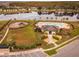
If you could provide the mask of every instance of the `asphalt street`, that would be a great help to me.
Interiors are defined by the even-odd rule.
[[[53,55],[55,57],[79,57],[79,38],[76,39],[72,42],[66,45],[58,50],[57,49],[57,54]]]

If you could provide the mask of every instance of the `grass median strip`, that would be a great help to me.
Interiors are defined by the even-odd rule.
[[[47,51],[43,51],[46,53],[50,56],[57,53],[58,52],[54,49]]]

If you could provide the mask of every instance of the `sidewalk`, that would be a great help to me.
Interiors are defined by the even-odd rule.
[[[79,37],[79,35],[76,36],[68,40],[57,46],[52,48],[46,49],[42,50],[44,51],[47,51],[58,48],[59,47],[75,39],[78,37]]]
[[[6,32],[3,37],[0,41],[0,45],[1,44],[7,35],[9,31],[9,28],[7,28]]]
[[[42,49],[43,48],[37,48],[35,49],[23,51],[13,52],[6,53],[2,54],[4,53],[0,54],[0,56],[5,56],[3,57],[8,56],[6,57],[11,56],[12,56],[19,57],[17,56],[24,57],[22,56],[26,57],[30,57],[28,56],[33,57],[44,57],[42,56],[46,57],[49,56],[45,53],[44,52]]]

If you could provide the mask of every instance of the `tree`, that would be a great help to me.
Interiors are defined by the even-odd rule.
[[[36,8],[40,11],[41,11],[42,7],[40,7]]]
[[[16,46],[16,43],[14,39],[9,39],[7,40],[7,44],[9,47],[10,51],[13,51],[15,46]]]

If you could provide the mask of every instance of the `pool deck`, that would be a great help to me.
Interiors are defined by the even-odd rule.
[[[66,23],[53,22],[39,22],[35,25],[38,26],[41,28],[43,25],[56,26],[60,28],[70,29],[70,25]]]

